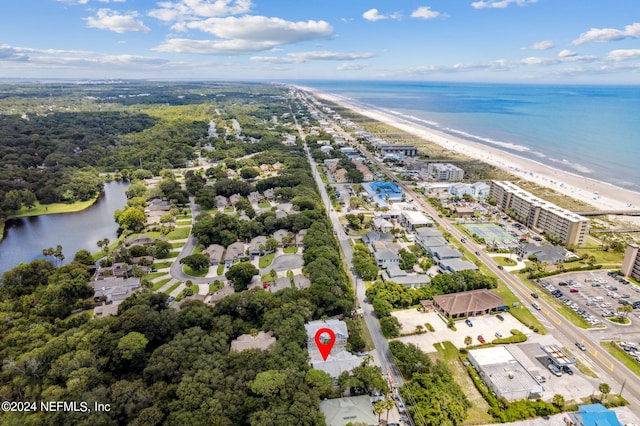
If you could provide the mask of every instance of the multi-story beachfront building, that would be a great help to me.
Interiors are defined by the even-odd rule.
[[[621,271],[624,276],[631,277],[636,279],[640,279],[640,245],[636,244],[628,244],[625,253],[625,255],[621,270]]]
[[[491,181],[490,197],[495,199],[498,207],[532,229],[557,239],[564,245],[585,245],[590,223],[588,219],[535,196],[510,182],[502,181]]]
[[[379,151],[382,156],[392,155],[400,157],[415,157],[417,154],[417,148],[411,145],[407,145],[387,144],[385,143],[378,146]]]
[[[464,179],[464,170],[454,165],[447,163],[430,163],[427,167],[427,172],[433,176],[435,180],[444,181],[458,181]]]

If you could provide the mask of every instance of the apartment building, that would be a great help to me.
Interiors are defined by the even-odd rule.
[[[417,154],[417,148],[411,145],[382,144],[378,148],[381,156],[392,155],[404,157],[415,157]]]
[[[435,180],[442,181],[461,181],[464,177],[464,170],[452,164],[448,163],[430,163],[427,167],[427,172],[434,177]]]
[[[640,279],[640,245],[636,244],[628,244],[625,253],[624,259],[621,270],[622,274],[627,277],[631,277],[636,279]]]
[[[509,211],[518,220],[531,229],[559,239],[563,245],[585,245],[590,223],[588,219],[535,196],[510,182],[502,181],[492,181],[489,196],[497,200],[497,206],[503,211]]]

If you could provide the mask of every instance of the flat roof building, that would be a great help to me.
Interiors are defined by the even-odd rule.
[[[410,211],[402,211],[400,215],[399,221],[402,226],[411,231],[423,227],[430,227],[434,225],[433,220],[421,212],[408,210]]]
[[[631,277],[636,279],[640,279],[640,245],[636,244],[628,244],[626,249],[621,271],[624,276]]]
[[[427,167],[427,172],[432,175],[435,180],[444,181],[458,181],[464,179],[464,170],[452,164],[448,163],[430,163]]]
[[[511,353],[505,346],[497,346],[490,348],[469,350],[468,355],[468,360],[477,371],[484,382],[496,395],[499,399],[503,397],[509,401],[527,399],[534,399],[540,397],[544,389],[527,370]]]
[[[417,154],[417,148],[411,145],[382,144],[378,148],[381,156],[393,155],[401,157],[415,157]]]
[[[590,223],[588,219],[533,195],[510,182],[504,181],[492,181],[489,195],[497,201],[497,207],[505,212],[509,211],[517,220],[534,230],[556,238],[564,245],[585,245]]]

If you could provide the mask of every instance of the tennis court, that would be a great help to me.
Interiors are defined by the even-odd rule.
[[[463,226],[467,228],[471,234],[477,234],[481,238],[488,242],[499,241],[499,242],[506,241],[517,241],[517,238],[513,236],[502,228],[494,224],[486,223],[482,224],[464,224]]]

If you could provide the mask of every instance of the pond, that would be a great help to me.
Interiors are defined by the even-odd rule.
[[[66,263],[72,260],[75,253],[83,248],[93,252],[99,251],[96,242],[107,237],[112,243],[117,237],[118,226],[115,222],[113,214],[116,209],[122,209],[126,203],[125,190],[129,187],[129,182],[113,181],[105,184],[103,192],[97,201],[90,207],[80,212],[20,218],[10,220],[6,222],[4,238],[0,243],[0,273],[7,271],[22,262],[27,263],[38,258],[43,258],[42,250],[51,247],[55,248],[58,244],[62,245]]]

